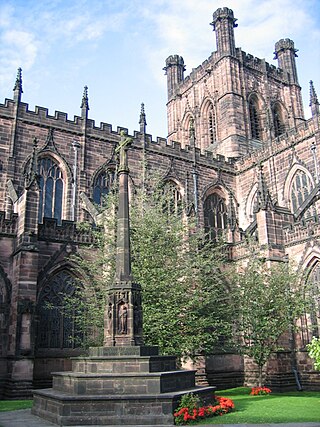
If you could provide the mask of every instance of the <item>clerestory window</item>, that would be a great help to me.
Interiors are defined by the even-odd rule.
[[[204,218],[205,232],[212,241],[217,241],[219,237],[223,234],[223,230],[227,229],[227,208],[224,200],[218,195],[218,194],[214,193],[209,195],[206,199],[204,203]]]
[[[167,181],[165,184],[164,189],[164,198],[165,196],[164,205],[164,211],[173,214],[181,215],[182,213],[182,195],[178,187],[175,183],[171,181]]]
[[[111,190],[114,182],[115,175],[115,171],[113,169],[109,169],[101,172],[97,175],[94,181],[93,190],[93,201],[97,204],[101,206],[102,206]]]
[[[303,203],[307,198],[313,189],[313,184],[311,180],[307,174],[303,170],[299,169],[294,175],[292,180],[291,187],[290,195],[291,201],[291,208],[293,213],[297,211],[297,210]],[[304,215],[305,217],[314,215],[316,213],[314,207],[310,207]]]
[[[48,157],[41,158],[38,163],[38,173],[40,177],[40,185],[39,204],[38,219],[39,223],[42,223],[44,217],[57,219],[58,223],[61,223],[62,215],[64,185],[63,176],[63,172],[55,161]]]

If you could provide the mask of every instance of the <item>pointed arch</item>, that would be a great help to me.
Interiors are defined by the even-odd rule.
[[[257,203],[257,198],[258,184],[256,181],[251,188],[251,189],[247,197],[245,209],[246,218],[251,222],[255,219],[255,210]]]
[[[176,214],[181,216],[183,212],[183,208],[184,192],[183,188],[180,184],[175,178],[171,177],[167,177],[164,181],[164,193],[166,197],[165,204],[166,202],[165,210],[170,214]]]
[[[202,149],[204,149],[211,145],[216,143],[218,139],[217,118],[216,108],[214,102],[209,98],[205,98],[200,108],[200,112],[202,131],[201,129],[202,139]]]
[[[182,121],[183,141],[184,140],[186,145],[189,145],[190,138],[190,134],[192,122],[194,125],[194,118],[191,112],[186,112],[184,117]]]
[[[64,312],[63,308],[65,302],[65,298],[71,297],[75,294],[77,286],[80,284],[79,279],[75,274],[70,266],[66,264],[53,268],[49,275],[46,275],[43,282],[39,288],[36,311],[38,322],[37,321],[36,345],[37,350],[42,349],[67,349],[76,348],[81,340],[82,335],[75,322],[74,317],[70,311]]]
[[[310,195],[315,186],[313,178],[310,172],[305,167],[300,164],[296,163],[291,168],[287,176],[285,181],[284,192],[284,199],[287,206],[293,213],[297,212]],[[306,214],[313,214],[312,209]]]
[[[320,337],[320,250],[317,248],[312,248],[308,255],[306,256],[302,265],[303,271],[306,271],[310,301],[309,310],[304,313],[299,320],[301,331],[300,335],[301,343],[303,347],[310,342],[313,336]]]
[[[115,182],[116,164],[109,161],[97,169],[93,176],[91,185],[92,189],[92,199],[95,204],[101,206],[103,205],[107,196],[111,192]]]
[[[228,193],[220,186],[213,186],[206,191],[204,197],[203,204],[203,208],[204,226],[205,232],[209,239],[213,241],[217,241],[223,234],[223,232],[227,229],[228,221],[228,206],[227,208]]]
[[[273,126],[274,132],[274,136],[277,137],[281,135],[286,131],[287,115],[286,111],[283,105],[278,101],[274,102],[271,109],[272,113]]]
[[[248,102],[249,115],[250,131],[250,135],[251,139],[262,140],[262,125],[261,120],[262,122],[261,112],[261,108],[257,94],[253,93],[249,95]]]

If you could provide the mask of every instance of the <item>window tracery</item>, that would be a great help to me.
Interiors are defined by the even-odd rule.
[[[208,114],[208,131],[210,144],[213,144],[217,139],[217,130],[216,117],[213,105],[211,102],[209,107]]]
[[[183,206],[183,201],[181,192],[177,185],[172,181],[167,181],[165,184],[164,188],[165,202],[164,210],[170,214],[175,214],[180,215],[182,214]]]
[[[308,279],[309,283],[309,295],[311,303],[310,306],[310,310],[300,317],[301,335],[302,345],[304,346],[310,342],[313,336],[318,337],[320,336],[320,262],[317,262],[311,271]]]
[[[225,202],[217,193],[209,194],[204,203],[204,218],[205,232],[209,237],[212,241],[216,241],[222,234],[227,227],[227,208]]]
[[[254,139],[260,140],[262,135],[261,134],[261,128],[259,114],[258,103],[256,98],[255,97],[251,97],[249,103],[249,114],[250,122],[251,138]]]
[[[64,179],[62,171],[59,167],[58,164],[48,157],[43,157],[38,163],[38,173],[40,177],[39,185],[40,187],[39,201],[38,222],[41,223],[44,217],[57,219],[58,223],[61,223],[63,203]]]
[[[108,170],[104,170],[97,175],[94,181],[93,188],[93,201],[97,204],[101,206],[102,206],[106,198],[110,192],[112,188],[114,181],[115,175],[115,171],[112,169],[106,169]]]
[[[290,196],[292,213],[297,211],[297,210],[303,203],[307,198],[313,189],[313,184],[310,178],[306,173],[306,172],[301,169],[299,169],[294,175],[291,182]],[[306,217],[315,215],[315,208],[311,207],[305,212],[304,216]]]
[[[38,303],[38,311],[37,309],[38,319],[37,348],[72,348],[76,347],[76,343],[81,339],[81,334],[77,329],[74,321],[74,317],[68,312],[68,314],[63,312],[64,301],[65,297],[69,297],[73,295],[75,291],[75,279],[68,272],[62,271],[54,276],[44,287],[41,292]]]

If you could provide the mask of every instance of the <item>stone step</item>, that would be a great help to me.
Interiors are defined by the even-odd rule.
[[[89,373],[109,373],[116,372],[120,373],[133,372],[158,372],[173,371],[177,370],[176,363],[176,358],[173,356],[146,356],[142,357],[132,356],[97,356],[95,357],[82,357],[72,358],[72,369],[74,372]]]
[[[156,346],[122,346],[124,347],[118,346],[110,346],[106,347],[93,347],[89,348],[89,356],[113,356],[111,357],[118,356],[155,356],[159,355],[159,348]]]
[[[183,394],[192,392],[198,395],[203,400],[204,404],[212,404],[215,387],[194,387],[186,390],[172,393],[167,393],[143,395],[131,394],[124,396],[111,395],[99,396],[94,395],[76,396],[51,389],[45,390],[38,390],[34,392],[34,404],[32,409],[32,413],[45,419],[62,426],[97,425],[117,425],[121,426],[126,425],[174,425],[173,412],[177,408],[179,400]]]
[[[70,372],[53,373],[53,390],[77,395],[105,395],[109,394],[118,395],[130,394],[145,395],[149,393],[163,393],[184,390],[195,386],[195,371],[185,370],[155,373],[107,373],[97,374]]]

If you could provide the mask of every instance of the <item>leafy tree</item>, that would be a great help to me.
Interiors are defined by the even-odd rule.
[[[162,206],[168,206],[167,194],[161,188],[154,185],[152,193],[140,192],[136,195],[131,217],[132,233],[133,273],[136,280],[141,284],[143,293],[144,327],[145,340],[147,344],[159,345],[164,354],[173,354],[193,357],[198,354],[212,351],[222,338],[230,340],[232,332],[231,297],[225,285],[224,275],[221,271],[223,252],[220,245],[215,245],[205,239],[201,231],[196,229],[190,221],[182,218],[180,212],[164,210]]]
[[[265,261],[253,256],[249,263],[239,274],[232,277],[235,282],[235,287],[238,291],[238,297],[241,302],[238,307],[238,313],[237,334],[243,353],[252,358],[259,367],[259,386],[262,386],[262,376],[263,368],[273,352],[281,349],[279,342],[280,337],[294,327],[295,321],[303,314],[306,304],[304,282],[300,280],[297,272],[287,263],[279,263],[270,265]]]
[[[131,228],[132,267],[134,280],[141,284],[142,288],[144,335],[146,345],[158,345],[162,353],[188,357],[194,357],[199,354],[209,352],[223,340],[226,344],[231,340],[233,321],[231,296],[225,285],[224,275],[221,270],[223,255],[222,246],[209,242],[190,219],[184,218],[179,208],[176,212],[168,199],[171,193],[166,191],[155,180],[137,191],[133,198],[130,212]],[[77,295],[66,300],[66,310],[79,307],[75,321],[86,337],[85,344],[92,345],[92,335],[97,345],[102,343],[104,296],[108,286],[114,278],[115,237],[114,228],[114,197],[108,196],[109,204],[105,207],[103,221],[104,231],[96,231],[97,244],[95,248],[83,249],[76,257],[78,267],[89,279],[87,288],[79,285]]]
[[[309,355],[313,360],[314,358],[314,365],[315,369],[320,371],[320,338],[313,337],[313,338],[310,344],[307,345],[307,350]]]

